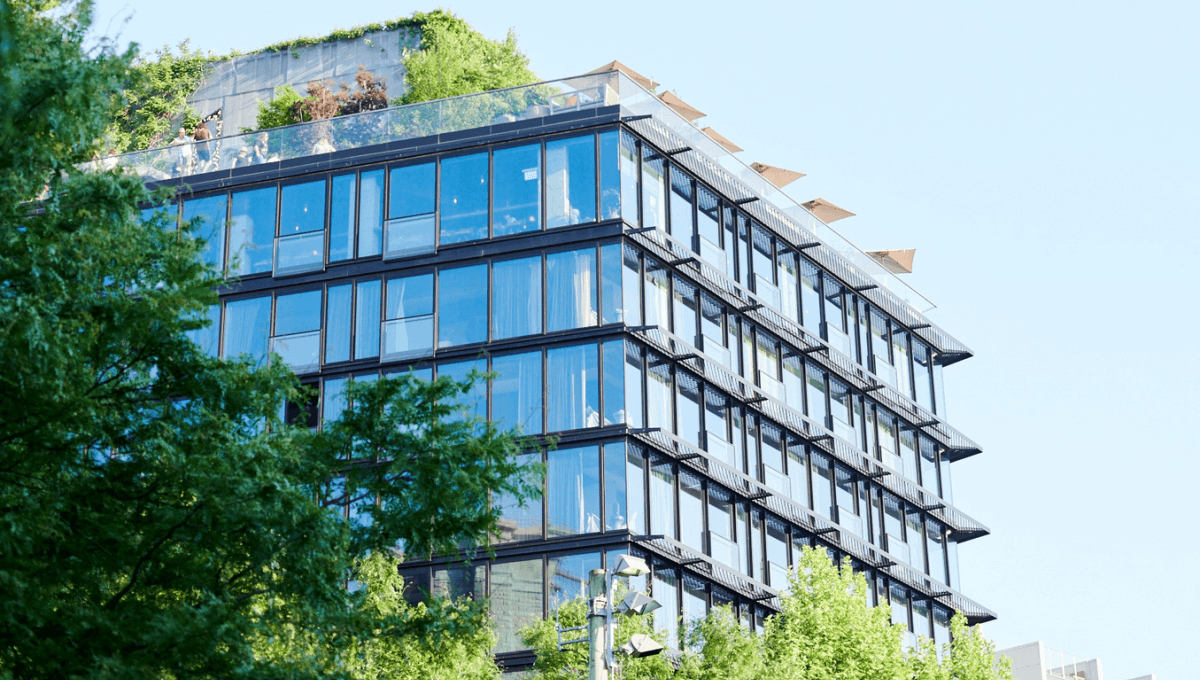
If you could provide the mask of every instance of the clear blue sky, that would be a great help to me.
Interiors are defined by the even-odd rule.
[[[950,421],[986,449],[955,467],[957,504],[994,531],[961,549],[964,592],[1001,614],[986,630],[1002,648],[1039,639],[1084,658],[1102,657],[1109,680],[1156,672],[1161,680],[1193,678],[1200,603],[1197,515],[1200,457],[1188,431],[1198,423],[1197,257],[1200,253],[1200,4],[1192,2],[816,3],[809,2],[669,3],[615,0],[591,3],[457,2],[447,7],[493,39],[514,28],[535,72],[546,79],[578,74],[618,58],[709,115],[703,120],[746,150],[742,157],[809,173],[790,188],[800,201],[821,196],[860,215],[835,225],[862,248],[917,247],[916,271],[908,281],[940,306],[931,318],[975,350],[977,356],[946,371]],[[193,4],[100,0],[96,25],[149,48],[189,38],[193,46],[222,53],[434,9],[433,5],[295,1],[287,3],[217,0]]]

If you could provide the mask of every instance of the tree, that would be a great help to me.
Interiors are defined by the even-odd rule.
[[[761,640],[747,627],[740,624],[729,606],[714,607],[706,617],[693,622],[684,629],[683,648],[696,651],[685,655],[675,677],[688,680],[754,680],[764,676],[764,664],[761,652]]]
[[[108,147],[118,152],[134,151],[163,145],[171,141],[171,133],[181,125],[190,130],[199,123],[200,117],[187,102],[187,97],[196,91],[203,77],[208,60],[197,50],[190,49],[188,40],[177,45],[178,55],[168,45],[156,50],[152,58],[137,58],[132,62],[120,87],[113,95],[115,105],[119,111],[106,131]]]
[[[436,10],[429,13],[416,13],[413,18],[420,21],[422,48],[409,54],[404,60],[408,90],[400,99],[400,103],[407,104],[528,84],[538,81],[536,75],[529,69],[527,57],[518,50],[515,33],[510,30],[503,42],[489,40],[470,27],[465,21],[444,10]]]
[[[384,606],[346,588],[346,579],[366,554],[382,553],[402,541],[416,551],[478,541],[495,528],[495,514],[482,499],[489,488],[522,497],[532,485],[510,479],[513,436],[469,420],[441,423],[471,382],[388,380],[353,388],[347,424],[318,435],[279,417],[281,403],[305,401],[294,375],[277,361],[220,360],[207,355],[190,338],[204,327],[220,278],[201,261],[197,225],[177,223],[164,212],[142,214],[141,206],[164,202],[132,175],[79,169],[98,148],[135,53],[83,49],[91,8],[86,0],[52,9],[51,3],[17,0],[0,3],[0,273],[0,616],[0,677],[247,678],[351,677],[356,651],[385,635],[452,633],[458,644],[480,646],[481,616],[440,617],[449,605],[430,605],[416,627],[370,625],[363,608]],[[371,531],[354,530],[320,502],[331,478],[343,476],[380,497]],[[282,639],[302,630],[306,652],[274,657],[263,640]],[[439,484],[443,492],[423,504],[411,492]]]

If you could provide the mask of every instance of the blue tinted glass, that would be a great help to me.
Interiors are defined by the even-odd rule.
[[[185,201],[183,208],[183,222],[189,222],[198,218],[198,222],[193,233],[198,237],[207,240],[203,255],[203,260],[218,269],[223,269],[226,225],[226,211],[227,199],[225,194]],[[170,215],[170,208],[157,210],[163,210]]]
[[[497,236],[538,230],[540,226],[540,144],[513,148],[499,149],[493,153],[493,192],[493,234]]]
[[[237,258],[237,267],[231,267],[234,273],[244,275],[271,271],[275,228],[277,188],[273,187],[234,193],[232,199],[230,238],[230,255]]]
[[[625,350],[623,341],[611,341],[603,343],[602,347],[604,367],[604,425],[611,425],[625,422],[624,399],[624,364]]]
[[[548,492],[548,537],[597,532],[601,531],[599,463],[598,448],[593,446],[570,449],[556,449],[548,452],[547,480]]]
[[[209,324],[205,327],[187,332],[187,337],[193,342],[198,345],[201,350],[207,354],[214,357],[218,356],[218,349],[220,328],[221,310],[220,305],[211,305],[203,318]]]
[[[359,359],[378,356],[380,345],[379,337],[380,329],[380,306],[381,282],[376,280],[357,283],[355,330],[355,358]]]
[[[235,358],[245,353],[257,361],[262,361],[266,356],[270,325],[271,297],[262,297],[228,302],[225,307],[224,354],[225,358]]]
[[[329,287],[327,297],[327,306],[325,332],[325,362],[345,361],[350,359],[352,301],[352,289],[350,285]]]
[[[665,161],[648,146],[643,148],[642,181],[642,222],[644,227],[655,227],[666,231],[666,178]]]
[[[438,347],[486,341],[487,337],[487,306],[488,302],[487,265],[439,271],[438,328]]]
[[[355,211],[355,198],[357,179],[354,174],[333,177],[330,213],[330,254],[328,259],[332,262],[353,258]]]
[[[600,158],[600,218],[605,220],[619,218],[621,214],[621,166],[618,145],[618,132],[612,131],[599,134]]]
[[[285,186],[281,188],[280,223],[280,236],[287,236],[292,234],[318,231],[324,229],[326,181],[319,181]]]
[[[320,330],[321,308],[321,290],[316,290],[295,294],[279,296],[276,300],[276,320],[275,335],[280,336],[311,331]]]
[[[548,430],[552,432],[599,426],[599,416],[597,364],[597,346],[593,344],[547,350],[548,392],[547,396],[548,412]]]
[[[488,198],[487,176],[488,172],[488,157],[486,153],[445,159],[441,161],[440,222],[440,243],[445,244],[487,238],[487,218]]]
[[[486,419],[486,408],[487,380],[480,378],[475,381],[469,391],[465,394],[459,395],[458,402],[462,409],[469,416]],[[484,359],[438,365],[438,377],[447,377],[460,382],[467,380],[472,372],[485,373],[487,369]]]
[[[552,608],[569,601],[586,597],[590,571],[602,568],[601,554],[597,552],[565,556],[559,555],[549,557],[547,561],[547,572],[548,594]]]
[[[602,296],[601,324],[619,323],[624,320],[624,305],[622,281],[622,249],[620,243],[601,246]]]
[[[626,451],[623,443],[617,442],[604,445],[605,497],[604,501],[605,515],[605,530],[619,530],[628,528],[627,488],[626,483]]]
[[[547,332],[595,325],[597,318],[596,291],[596,252],[594,247],[582,250],[554,253],[547,255]]]
[[[621,215],[627,223],[639,225],[639,175],[638,168],[639,164],[637,142],[630,134],[623,132],[620,134],[619,157],[619,168],[621,192]]]
[[[502,430],[518,426],[524,434],[536,434],[542,432],[542,356],[540,352],[493,357],[492,370],[496,375],[492,383],[492,419]]]
[[[383,205],[384,199],[384,170],[380,170],[364,172],[360,176],[361,184],[359,200],[358,253],[359,258],[382,254]]]
[[[396,319],[433,314],[433,274],[425,274],[416,276],[389,280],[387,287],[387,319]]]
[[[593,222],[596,215],[595,136],[587,136],[547,142],[546,148],[547,178],[547,226],[555,227]]]
[[[334,421],[339,419],[348,404],[345,397],[346,377],[336,379],[326,379],[323,384],[322,395],[322,420],[327,421]]]
[[[542,325],[542,262],[540,256],[516,260],[500,261],[493,264],[494,285],[493,290],[492,332],[494,340],[541,333]]]
[[[424,164],[394,168],[390,170],[391,177],[389,215],[392,219],[435,212],[435,163]]]

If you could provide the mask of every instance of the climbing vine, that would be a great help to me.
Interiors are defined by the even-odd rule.
[[[170,134],[182,124],[190,130],[199,122],[199,118],[187,103],[187,98],[200,84],[208,59],[185,41],[179,44],[175,52],[167,45],[155,51],[152,58],[138,58],[127,72],[123,88],[115,94],[117,114],[106,131],[105,146],[110,150],[122,152],[159,146],[170,141]]]

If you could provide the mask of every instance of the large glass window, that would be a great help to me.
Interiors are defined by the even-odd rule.
[[[781,243],[777,243],[779,249],[777,255],[777,279],[781,297],[781,312],[792,321],[798,323],[800,318],[799,314],[798,291],[798,278],[799,274],[795,252],[786,249]]]
[[[665,431],[674,432],[673,419],[673,393],[670,366],[663,360],[651,352],[649,362],[649,368],[646,383],[647,409],[647,426],[661,428]]]
[[[387,308],[384,329],[384,358],[391,358],[429,353],[433,346],[433,274],[423,274],[409,277],[390,279],[387,284]]]
[[[670,294],[669,295],[670,277],[668,270],[651,259],[647,258],[645,264],[645,324],[656,326],[666,329],[670,329],[669,316]]]
[[[643,399],[643,383],[642,356],[640,348],[629,343],[626,348],[624,381],[626,392],[625,396],[626,414],[625,422],[632,427],[642,427],[644,422]]]
[[[697,231],[699,238],[699,253],[703,259],[716,268],[723,269],[725,265],[725,254],[721,245],[721,238],[719,222],[719,203],[716,196],[703,187],[697,187]]]
[[[726,398],[718,392],[712,389],[705,389],[705,448],[713,458],[736,468],[737,466],[732,445],[729,441],[728,426],[728,403]]]
[[[366,257],[380,255],[382,251],[382,239],[384,196],[384,170],[380,169],[361,173],[358,218],[358,257]]]
[[[438,346],[443,347],[487,341],[487,317],[488,296],[487,265],[439,270],[438,299]]]
[[[275,334],[272,340],[271,350],[297,373],[311,372],[319,369],[322,291],[317,290],[279,296],[275,302]]]
[[[609,244],[600,247],[601,259],[601,324],[619,323],[625,320],[624,305],[624,299],[622,287],[622,246],[618,244]]]
[[[830,382],[830,401],[833,429],[837,435],[854,444],[856,448],[861,447],[861,443],[856,440],[856,434],[851,419],[851,407],[852,395],[847,385],[831,377]]]
[[[819,269],[805,258],[800,257],[800,290],[801,312],[803,324],[808,330],[819,336],[821,331],[821,302]]]
[[[548,430],[552,432],[599,426],[599,404],[597,366],[597,345],[591,344],[547,350],[547,372],[549,389],[547,397],[548,411]]]
[[[941,495],[938,480],[937,447],[932,440],[923,436],[917,436],[920,450],[921,484],[936,494]]]
[[[807,397],[808,415],[814,421],[823,426],[828,426],[826,416],[827,412],[826,401],[827,392],[826,383],[826,373],[809,364],[806,370],[808,379],[807,386]]]
[[[681,470],[680,475],[680,539],[682,543],[701,553],[705,550],[704,534],[705,530],[704,524],[705,506],[704,492],[702,479],[697,475],[687,470]]]
[[[268,296],[227,302],[225,306],[225,324],[223,342],[225,358],[235,358],[244,354],[259,363],[266,357],[271,325],[271,313],[272,299]]]
[[[497,493],[493,496],[492,505],[501,511],[501,515],[497,527],[500,534],[498,543],[528,540],[537,540],[542,538],[542,500],[540,496],[527,499],[522,507],[511,494]],[[517,463],[525,468],[540,461],[540,453],[526,453],[516,456]]]
[[[536,434],[542,431],[543,390],[542,371],[542,356],[540,351],[520,354],[495,356],[492,361],[492,370],[496,375],[492,384],[492,420],[502,429],[519,426],[524,434]]]
[[[673,325],[674,333],[688,343],[694,346],[700,346],[698,335],[698,291],[696,287],[678,277],[673,278]]]
[[[329,262],[351,259],[354,253],[355,214],[355,202],[357,191],[357,177],[354,173],[333,177],[332,182],[330,211]]]
[[[540,230],[541,197],[540,184],[541,148],[539,143],[525,146],[498,149],[493,152],[493,235],[499,236]]]
[[[603,425],[607,426],[626,422],[624,383],[624,361],[625,349],[623,340],[602,342],[603,378],[603,392],[604,410]]]
[[[198,220],[194,233],[198,237],[207,241],[202,257],[205,262],[220,270],[224,267],[224,255],[226,224],[227,197],[224,193],[218,195],[186,200],[183,205],[183,222]]]
[[[907,524],[906,528],[907,540],[910,550],[910,564],[919,571],[926,572],[925,556],[924,552],[925,548],[924,529],[920,512],[910,509],[906,516]]]
[[[708,497],[709,554],[719,562],[732,568],[737,571],[741,571],[741,560],[740,551],[735,540],[736,535],[733,529],[734,507],[731,493],[722,488],[709,485]]]
[[[448,244],[486,238],[488,221],[487,217],[488,201],[488,155],[484,153],[442,159],[441,166],[440,209],[440,244]]]
[[[553,555],[547,557],[547,575],[550,608],[555,608],[564,603],[576,599],[586,598],[590,570],[602,568],[601,553],[596,552],[571,555]]]
[[[834,517],[833,510],[832,487],[833,482],[830,461],[825,455],[813,453],[812,458],[812,467],[813,471],[812,482],[814,505],[814,510],[820,515],[830,519]]]
[[[838,507],[838,523],[850,530],[860,537],[866,537],[865,525],[860,516],[860,511],[856,504],[857,486],[853,475],[847,468],[835,463],[835,475],[836,503]]]
[[[496,653],[525,649],[520,634],[521,629],[541,620],[543,613],[543,593],[544,571],[541,557],[519,561],[494,563],[491,568],[490,608],[497,638]]]
[[[680,615],[678,587],[678,573],[677,569],[659,568],[655,567],[653,574],[653,585],[651,595],[663,606],[653,612],[655,630],[663,634],[669,646],[678,646],[678,620]]]
[[[695,446],[700,447],[702,442],[701,437],[701,387],[699,382],[689,374],[683,371],[679,371],[676,376],[677,396],[676,404],[678,423],[677,430],[680,437]]]
[[[599,452],[596,446],[575,448],[556,449],[548,453],[547,481],[548,485],[548,537],[597,532],[601,531],[600,499]]]
[[[666,180],[665,161],[652,149],[648,146],[643,146],[642,181],[643,185],[642,200],[642,222],[644,227],[654,227],[665,231],[667,227],[666,216]]]
[[[391,179],[385,255],[389,258],[409,256],[420,253],[431,252],[435,246],[435,201],[436,167],[433,162],[397,167],[390,170]]]
[[[607,220],[621,217],[621,198],[623,181],[622,177],[627,161],[623,159],[618,147],[618,132],[614,131],[600,133],[598,137],[600,152],[600,211],[601,219]],[[631,213],[636,213],[636,190],[634,190],[635,202],[630,206]]]
[[[356,287],[355,318],[355,359],[361,359],[379,356],[380,344],[381,282],[377,280],[357,282]]]
[[[646,487],[647,462],[644,454],[638,446],[629,446],[626,455],[626,471],[625,475],[626,493],[628,501],[628,529],[635,535],[645,534],[647,530],[646,515],[646,504],[647,500]]]
[[[269,272],[272,268],[272,254],[276,220],[276,208],[277,188],[273,186],[233,193],[231,205],[230,250],[233,264],[230,268],[233,274],[246,275]]]
[[[650,474],[650,509],[651,533],[663,535],[674,540],[676,536],[674,481],[674,469],[669,460],[657,456],[653,459]]]
[[[628,246],[624,246],[622,260],[622,284],[623,304],[625,315],[624,321],[628,325],[640,325],[642,317],[641,312],[641,263],[637,251]]]
[[[546,143],[547,185],[547,226],[551,228],[593,222],[596,218],[595,136],[586,136],[550,141]],[[611,136],[609,144],[615,144],[615,136]]]
[[[466,416],[487,420],[487,382],[482,379],[476,379],[467,393],[461,395],[457,397],[461,413]],[[438,377],[447,377],[462,383],[472,377],[472,373],[482,374],[487,372],[486,361],[482,359],[442,364],[438,365]]]
[[[912,342],[913,348],[913,378],[916,402],[926,409],[932,411],[933,407],[931,373],[930,361],[932,356],[928,346],[918,340],[914,337]]]
[[[547,254],[547,331],[551,332],[594,325],[597,319],[596,252],[594,248]]]
[[[193,342],[204,352],[210,356],[214,357],[218,356],[220,331],[221,327],[221,305],[210,305],[203,319],[207,322],[207,326],[187,332],[187,337]]]
[[[671,187],[670,212],[671,234],[688,248],[693,248],[694,235],[695,229],[693,211],[693,194],[691,178],[675,166],[671,166],[670,179]]]
[[[281,190],[279,236],[276,245],[274,271],[276,275],[290,273],[318,270],[324,267],[326,180],[284,186]]]
[[[605,531],[628,529],[629,525],[629,508],[626,478],[629,465],[625,445],[621,441],[604,445],[604,483]],[[642,498],[637,498],[634,502],[641,502]]]
[[[928,519],[928,545],[930,569],[929,574],[942,583],[948,583],[945,552],[946,532],[944,525],[932,519]]]
[[[350,285],[331,286],[327,292],[327,303],[325,333],[325,360],[328,363],[350,360],[351,338],[352,289]]]
[[[498,261],[493,264],[493,278],[492,339],[501,339],[541,333],[542,329],[542,261],[540,256],[515,260]]]
[[[908,333],[903,331],[895,330],[892,335],[893,355],[893,362],[897,375],[896,381],[897,387],[904,396],[914,398],[910,378],[909,366]]]
[[[807,456],[807,451],[803,443],[794,442],[789,444],[788,451],[788,476],[790,480],[791,498],[796,502],[805,507],[809,507],[809,486]]]

